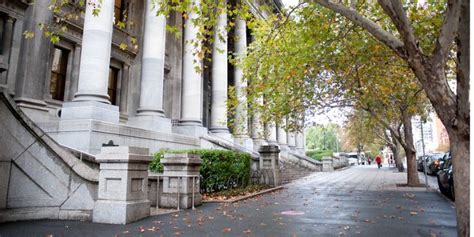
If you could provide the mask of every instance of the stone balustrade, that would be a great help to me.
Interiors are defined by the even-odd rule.
[[[100,164],[98,198],[94,204],[93,215],[93,222],[115,224],[126,224],[150,216],[150,202],[148,199],[148,165],[151,160],[151,157],[147,148],[129,147],[103,147],[100,154],[95,158]]]
[[[277,145],[264,145],[259,147],[260,159],[260,165],[259,167],[263,174],[267,174],[271,177],[264,177],[264,183],[274,186],[278,186],[281,182],[280,177],[280,173],[279,160],[280,150]],[[271,172],[265,172],[269,170]]]
[[[162,190],[160,197],[159,207],[186,208],[193,208],[198,205],[202,204],[202,197],[200,193],[200,168],[202,161],[199,155],[185,153],[180,154],[165,154],[164,159],[160,160],[164,167],[164,171],[162,175],[163,179],[163,186],[156,189],[158,190]]]

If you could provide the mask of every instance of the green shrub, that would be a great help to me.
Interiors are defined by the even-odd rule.
[[[306,152],[306,154],[307,156],[319,161],[322,161],[322,157],[327,156],[332,156],[333,152],[332,150],[310,150]]]
[[[150,164],[149,165],[149,170],[153,172],[162,173],[163,171],[163,166],[160,161],[163,157],[164,153],[164,150],[160,150],[160,151],[153,154],[153,158]]]
[[[156,172],[162,172],[163,168],[159,160],[163,157],[164,153],[188,153],[200,155],[203,162],[202,163],[200,171],[201,177],[201,190],[208,193],[240,187],[244,187],[250,183],[250,175],[251,157],[249,154],[226,150],[202,149],[195,149],[191,150],[161,150],[154,154],[154,158],[150,166],[150,170]]]

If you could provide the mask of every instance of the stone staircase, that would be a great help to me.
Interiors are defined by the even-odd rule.
[[[294,162],[284,160],[280,160],[280,175],[281,183],[284,184],[291,182],[309,175],[315,171],[305,167],[298,164],[292,163]]]

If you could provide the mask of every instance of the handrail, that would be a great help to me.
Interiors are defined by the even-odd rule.
[[[219,137],[218,139],[211,135],[206,135],[199,137],[220,146],[234,151],[242,151],[248,153],[253,157],[251,158],[258,158],[259,156],[260,155],[256,152],[245,147],[228,140],[224,138]]]
[[[75,148],[65,145],[61,143],[57,143],[64,148],[65,148],[73,152],[75,152],[79,153],[79,160],[81,160],[82,161],[85,154],[85,157],[90,157],[85,159],[86,160],[95,163],[99,164],[98,163],[96,160],[96,156],[84,151],[79,150]]]
[[[179,212],[180,208],[180,182],[182,178],[192,178],[192,184],[193,182],[192,189],[192,210],[196,209],[195,208],[195,185],[196,177],[199,182],[197,183],[200,183],[200,175],[172,175],[156,174],[157,178],[157,196],[156,207],[158,210],[159,206],[159,201],[160,191],[159,193],[160,187],[160,177],[177,178],[178,178],[177,187],[176,186],[177,194],[177,209]]]

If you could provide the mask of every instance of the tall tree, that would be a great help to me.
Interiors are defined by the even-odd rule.
[[[379,41],[388,47],[402,59],[406,61],[420,82],[437,114],[446,128],[450,139],[454,173],[456,177],[454,181],[456,200],[456,208],[458,224],[458,235],[463,236],[469,236],[470,232],[469,222],[470,218],[469,185],[469,152],[470,135],[469,88],[469,0],[451,0],[429,3],[438,6],[444,6],[444,19],[438,34],[433,35],[435,40],[431,44],[428,51],[421,43],[427,36],[419,35],[417,31],[421,27],[427,27],[422,21],[415,18],[418,14],[411,9],[424,10],[413,6],[409,9],[400,0],[377,0],[379,5],[390,19],[396,31],[390,32],[368,16],[365,16],[352,7],[326,0],[312,0],[315,2],[342,15],[348,19],[366,30]],[[457,88],[455,94],[449,87],[446,76],[447,62],[455,40],[457,45]],[[413,1],[415,6],[418,1]]]
[[[330,56],[341,52],[336,43],[345,37],[344,32],[353,27],[347,21],[351,22],[367,32],[383,46],[390,50],[409,67],[447,130],[450,138],[453,157],[455,180],[456,204],[459,235],[464,236],[469,234],[469,111],[468,93],[469,89],[469,58],[468,53],[469,43],[468,36],[469,0],[428,1],[419,5],[417,1],[378,0],[378,4],[371,4],[371,0],[345,6],[346,1],[313,0],[313,2],[331,11],[334,15],[306,4],[301,11],[291,10],[300,14],[293,21],[287,15],[260,27],[266,30],[262,39],[263,44],[254,47],[255,56],[251,63],[264,62],[248,71],[257,74],[259,70],[270,71],[263,78],[276,89],[272,91],[261,88],[251,88],[270,95],[280,93],[284,98],[273,106],[273,112],[284,114],[287,110],[278,108],[279,103],[290,104],[294,97],[304,95],[308,100],[303,102],[304,108],[312,108],[316,106],[333,106],[334,98],[339,98],[338,103],[348,99],[341,95],[345,88],[331,88],[323,85],[330,83],[333,77],[331,73],[314,65],[325,64],[328,57],[322,57],[317,55]],[[453,64],[457,67],[456,73],[457,89],[456,94],[448,87],[448,76]],[[407,129],[412,113],[402,107],[398,110],[403,116]],[[313,88],[322,88],[331,90],[331,99],[327,100],[328,91]],[[292,55],[299,55],[290,63],[286,62]],[[457,59],[454,64],[452,60],[453,52],[457,52]],[[309,77],[318,77],[319,80],[304,80]],[[263,45],[269,46],[267,50],[259,48]],[[287,79],[284,82],[277,80],[278,77]],[[355,69],[345,64],[348,71]],[[360,56],[356,54],[354,60],[358,60]],[[400,84],[405,83],[401,79]]]

